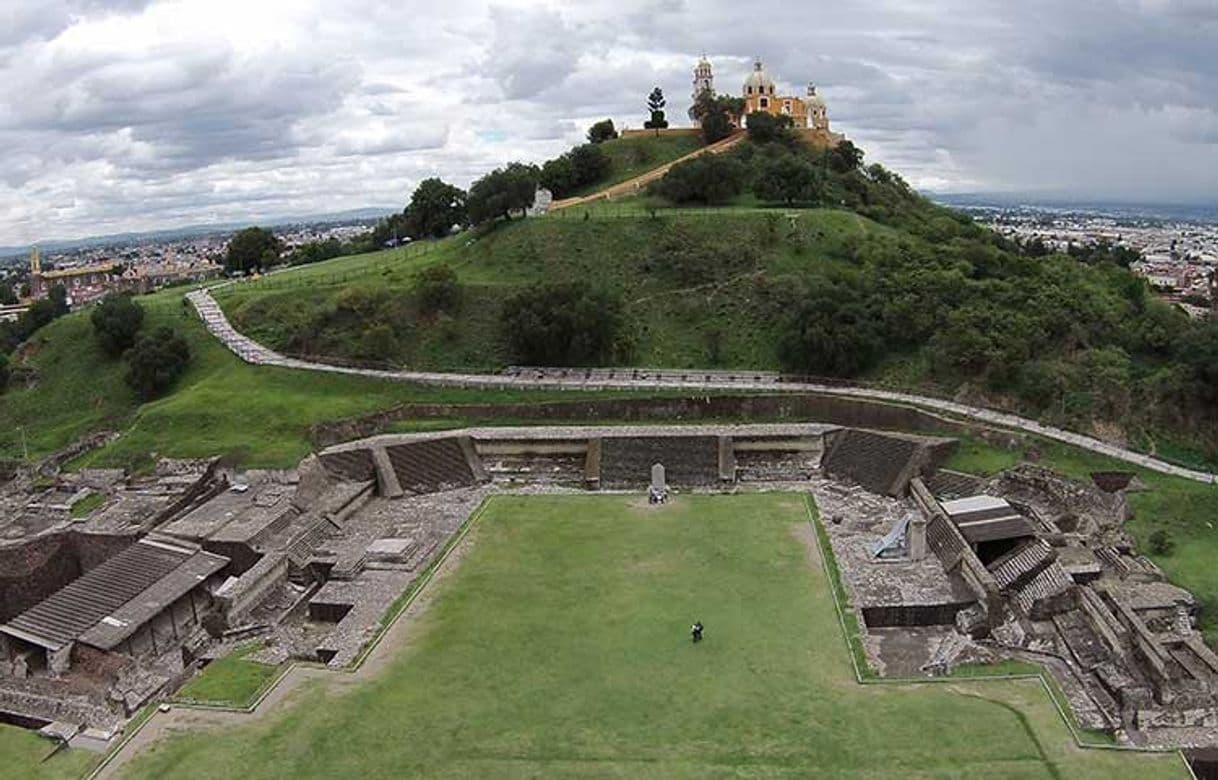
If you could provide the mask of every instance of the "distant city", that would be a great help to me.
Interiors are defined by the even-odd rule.
[[[237,226],[224,228],[201,227],[64,242],[49,242],[58,249],[44,251],[39,247],[7,249],[9,256],[0,260],[0,286],[10,287],[19,299],[16,304],[0,305],[0,320],[15,320],[35,300],[47,297],[55,286],[64,286],[69,306],[78,307],[95,302],[110,292],[123,291],[144,293],[173,284],[204,281],[221,275],[227,245]],[[343,242],[367,233],[380,218],[361,212],[348,217],[320,217],[319,221],[276,225],[271,228],[281,242],[284,258],[301,245],[333,239]]]
[[[1042,243],[1049,251],[1067,251],[1071,248],[1106,243],[1135,250],[1141,258],[1130,264],[1131,270],[1143,277],[1165,298],[1176,303],[1193,317],[1203,317],[1213,305],[1218,266],[1218,207],[1071,203],[1023,203],[988,201],[980,196],[950,196],[937,199],[973,216],[977,221],[1022,244]]]

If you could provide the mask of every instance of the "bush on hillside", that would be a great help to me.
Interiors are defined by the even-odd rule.
[[[742,114],[744,107],[744,99],[727,95],[715,95],[711,90],[705,90],[696,97],[692,112],[701,129],[703,142],[709,145],[728,137],[734,131],[733,120]]]
[[[7,388],[10,378],[9,359],[6,354],[0,352],[0,393],[3,393]]]
[[[1168,556],[1174,547],[1174,541],[1165,529],[1157,529],[1150,534],[1148,541],[1148,546],[1151,554],[1157,556]]]
[[[91,311],[90,318],[95,336],[103,352],[112,357],[117,357],[133,345],[142,326],[144,318],[144,310],[129,295],[119,294],[109,294]]]
[[[743,163],[731,155],[706,154],[673,166],[664,177],[651,184],[649,191],[675,204],[699,203],[707,205],[723,205],[742,192],[747,172]]]
[[[346,253],[346,249],[341,241],[335,238],[331,238],[323,241],[313,241],[302,244],[292,251],[288,258],[289,264],[293,266],[307,265],[339,257]]]
[[[429,267],[415,275],[413,290],[420,312],[426,315],[434,315],[439,313],[454,314],[459,311],[463,296],[463,289],[454,270],[447,263]]]
[[[848,140],[843,140],[829,150],[829,162],[834,171],[841,173],[847,173],[857,170],[862,163],[864,152]]]
[[[258,227],[249,227],[238,232],[230,240],[226,251],[225,266],[228,271],[245,273],[266,268],[276,263],[282,250],[281,241],[269,230]]]
[[[797,293],[797,301],[791,314],[787,316],[779,342],[779,356],[786,370],[799,374],[850,377],[856,376],[871,365],[881,352],[882,342],[877,319],[869,309],[868,302],[860,289],[854,284],[842,281],[834,282],[823,278],[813,280],[807,288]]]
[[[422,180],[412,194],[410,202],[404,211],[404,227],[407,235],[414,239],[439,238],[449,235],[455,226],[463,226],[468,221],[466,192],[435,177]]]
[[[574,366],[604,364],[612,362],[618,349],[624,321],[623,301],[602,290],[596,290],[583,283],[554,283],[543,286],[525,289],[506,301],[502,319],[513,360],[519,363],[544,366]]]
[[[525,210],[533,204],[540,175],[536,166],[513,162],[504,168],[496,169],[474,182],[470,189],[467,200],[468,215],[473,224],[483,224],[498,218],[510,219],[511,212]]]
[[[559,157],[546,162],[541,169],[539,177],[540,185],[550,190],[554,197],[559,198],[567,197],[580,188],[600,181],[608,175],[612,162],[608,154],[599,146],[592,144],[585,144],[576,147]]]
[[[171,328],[162,327],[151,333],[139,336],[134,345],[127,353],[126,358],[128,365],[125,381],[143,401],[150,400],[165,394],[187,366],[190,359],[190,352],[188,343]]]
[[[804,156],[792,154],[784,154],[774,156],[764,161],[757,169],[753,178],[752,189],[758,199],[766,202],[790,205],[797,203],[812,204],[820,202],[824,193],[824,182],[819,169]]]
[[[793,132],[794,120],[790,115],[775,115],[761,111],[755,111],[746,116],[746,127],[749,140],[755,143],[764,144],[776,142],[787,143],[793,142],[796,138]]]
[[[598,144],[618,137],[618,133],[611,118],[594,123],[587,132],[587,139],[589,143]]]

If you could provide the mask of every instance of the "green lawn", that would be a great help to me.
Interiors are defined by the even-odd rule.
[[[0,777],[24,780],[75,780],[83,776],[97,759],[97,755],[86,751],[69,749],[58,753],[47,761],[43,761],[55,748],[54,743],[26,729],[0,724]]]
[[[178,691],[175,698],[184,701],[240,707],[250,706],[253,699],[278,671],[279,667],[247,660],[247,656],[261,648],[263,643],[253,642],[228,655],[214,661]]]
[[[1036,778],[1185,777],[1178,757],[1078,750],[1038,683],[959,681],[939,685],[861,686],[854,681],[824,572],[805,547],[809,522],[801,497],[789,494],[682,497],[666,508],[648,508],[636,495],[494,499],[473,532],[474,546],[412,629],[410,645],[377,677],[341,695],[310,688],[279,715],[237,729],[181,735],[156,744],[126,768],[133,778],[649,777]],[[687,627],[696,618],[706,623],[708,639],[697,646],[688,642]]]

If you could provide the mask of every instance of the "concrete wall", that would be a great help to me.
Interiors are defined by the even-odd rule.
[[[670,424],[722,420],[737,422],[781,422],[812,421],[852,427],[957,435],[1001,436],[1005,440],[1016,438],[1013,434],[999,433],[979,425],[951,420],[913,407],[851,398],[810,394],[777,394],[773,395],[693,395],[655,399],[576,400],[540,403],[494,404],[409,404],[382,412],[314,425],[310,432],[314,447],[321,448],[382,433],[394,422],[406,419],[453,418],[469,421],[507,419],[545,422],[610,420],[666,423]]]

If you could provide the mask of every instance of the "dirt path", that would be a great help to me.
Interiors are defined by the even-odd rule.
[[[366,683],[381,673],[411,645],[420,619],[474,544],[478,527],[473,523],[468,531],[441,562],[430,580],[422,588],[410,604],[393,622],[356,671],[350,672],[311,666],[293,666],[250,713],[174,706],[169,712],[156,712],[130,740],[102,767],[90,775],[90,780],[119,777],[124,766],[155,741],[187,731],[208,730],[263,721],[281,713],[300,696],[321,686],[328,692],[338,693]]]
[[[589,195],[573,197],[555,201],[550,205],[549,210],[554,211],[599,200],[635,194],[648,184],[665,175],[673,166],[705,154],[719,154],[737,145],[746,137],[744,131],[737,131],[732,135],[713,144],[701,147],[681,157],[626,180]]]

